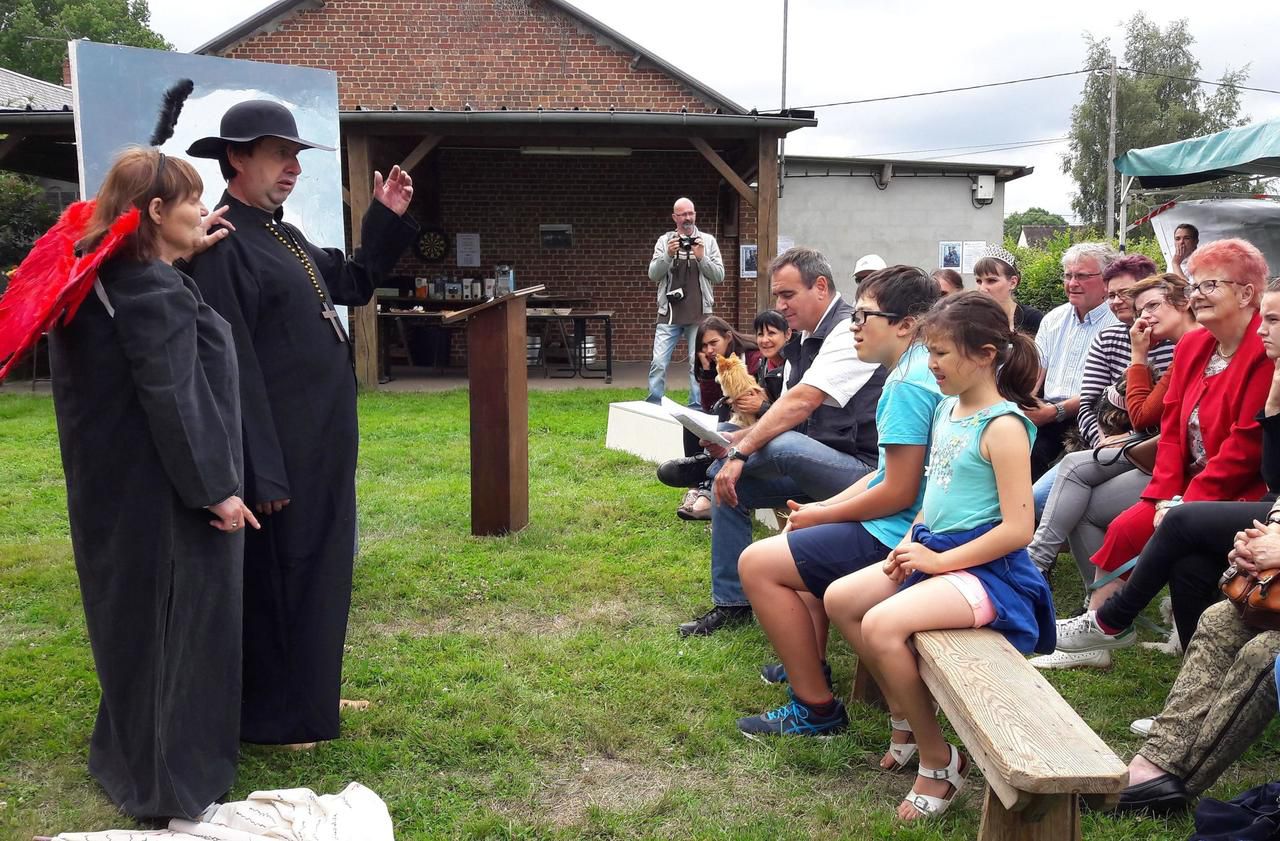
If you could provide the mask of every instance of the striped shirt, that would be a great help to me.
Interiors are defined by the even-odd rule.
[[[1086,314],[1083,319],[1077,317],[1073,306],[1069,303],[1058,306],[1045,315],[1035,338],[1041,357],[1041,365],[1046,371],[1043,393],[1046,400],[1057,402],[1080,394],[1086,356],[1092,340],[1102,329],[1119,323],[1105,302]]]
[[[1094,339],[1086,357],[1080,391],[1080,402],[1078,425],[1083,438],[1095,446],[1101,444],[1101,436],[1093,406],[1098,395],[1109,386],[1125,379],[1131,356],[1131,341],[1128,326],[1121,323],[1102,329]],[[1149,349],[1148,362],[1158,375],[1163,375],[1172,361],[1175,342],[1164,341]]]

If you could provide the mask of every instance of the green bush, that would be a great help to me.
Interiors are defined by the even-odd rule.
[[[1004,246],[1018,257],[1021,281],[1016,296],[1020,302],[1046,312],[1066,301],[1062,280],[1062,255],[1073,243],[1102,240],[1101,236],[1088,232],[1074,233],[1068,230],[1060,232],[1041,246],[1034,248],[1018,248],[1015,240],[1007,239]],[[1158,268],[1164,269],[1164,258],[1154,237],[1129,240],[1126,246],[1126,254],[1143,254],[1154,260]]]
[[[42,188],[26,177],[7,172],[0,172],[0,272],[9,270],[23,259],[37,238],[45,232],[56,220],[56,211],[46,203]]]

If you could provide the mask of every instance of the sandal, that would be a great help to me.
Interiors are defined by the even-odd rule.
[[[943,780],[951,786],[952,790],[948,796],[941,797],[919,794],[913,788],[903,802],[920,812],[920,817],[912,820],[927,818],[937,818],[944,814],[952,804],[959,793],[963,790],[970,767],[968,759],[950,744],[951,757],[950,761],[944,769],[931,769],[921,764],[917,770],[919,776],[928,779]]]
[[[898,743],[891,741],[888,751],[894,762],[893,766],[886,768],[880,767],[885,771],[895,773],[903,771],[907,765],[916,755],[918,748],[917,744],[913,741]],[[890,717],[891,728],[896,731],[909,733],[913,732],[909,723],[906,719],[901,720]]]

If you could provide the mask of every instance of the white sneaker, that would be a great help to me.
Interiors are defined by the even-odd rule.
[[[1106,649],[1094,649],[1083,651],[1066,651],[1058,650],[1051,654],[1032,658],[1030,662],[1035,668],[1046,669],[1096,668],[1107,669],[1111,667],[1111,652]]]
[[[1142,718],[1132,722],[1130,726],[1130,731],[1136,735],[1143,737],[1148,737],[1153,724],[1153,718]]]
[[[1056,650],[1074,652],[1122,648],[1130,647],[1136,643],[1136,631],[1132,626],[1117,634],[1113,635],[1103,632],[1096,622],[1096,611],[1091,610],[1078,616],[1063,620],[1058,620],[1056,624],[1057,638]]]

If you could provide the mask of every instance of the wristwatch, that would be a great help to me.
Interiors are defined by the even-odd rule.
[[[1064,405],[1062,402],[1054,404],[1056,414],[1055,421],[1056,422],[1060,423],[1064,421],[1066,417],[1066,410]]]
[[[729,449],[726,455],[727,459],[745,462],[748,460],[749,456],[750,455],[740,452],[736,446]]]

